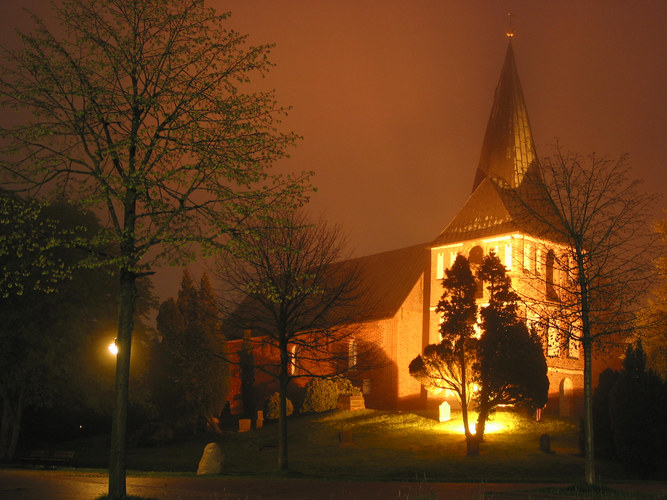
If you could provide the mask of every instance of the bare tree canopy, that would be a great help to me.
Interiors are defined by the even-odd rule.
[[[592,354],[595,349],[604,347],[605,343],[625,339],[633,329],[636,312],[656,276],[652,261],[658,246],[659,236],[650,228],[659,195],[643,192],[640,181],[634,180],[626,156],[613,159],[591,155],[585,158],[573,153],[565,153],[557,147],[553,156],[542,161],[541,172],[536,171],[516,190],[508,190],[523,217],[531,222],[524,226],[536,228],[533,237],[542,242],[544,261],[538,264],[544,271],[531,273],[525,280],[547,297],[542,301],[532,299],[532,306],[540,309],[539,314],[551,319],[549,327],[557,330],[563,343],[581,342],[584,350],[584,389],[586,448],[585,480],[591,485],[594,481],[592,410]]]
[[[13,189],[35,192],[56,192],[101,212],[107,230],[99,236],[119,251],[108,258],[120,271],[121,291],[120,295],[116,391],[117,397],[112,430],[109,497],[118,498],[125,496],[125,433],[130,354],[138,276],[151,273],[154,262],[181,262],[193,258],[200,247],[207,253],[220,246],[225,235],[238,230],[249,216],[280,206],[300,205],[305,201],[309,174],[281,177],[269,171],[274,161],[285,157],[296,136],[277,130],[285,110],[277,105],[272,92],[249,92],[250,78],[261,77],[269,68],[269,46],[248,47],[245,36],[225,28],[226,16],[204,6],[204,0],[63,0],[51,4],[55,27],[34,16],[34,32],[20,34],[21,50],[3,50],[0,72],[0,105],[17,119],[24,118],[18,125],[0,127],[2,182]]]
[[[350,369],[350,345],[354,346],[354,369],[360,369],[367,359],[360,343],[357,349],[354,336],[359,328],[358,318],[367,312],[368,302],[361,271],[354,261],[345,260],[345,241],[338,227],[330,227],[324,222],[312,223],[302,212],[286,212],[273,229],[252,230],[236,235],[230,242],[231,254],[221,255],[217,263],[217,275],[220,279],[226,319],[223,327],[227,336],[238,336],[246,329],[253,333],[244,340],[254,349],[265,346],[278,356],[256,359],[256,368],[279,380],[281,398],[279,467],[284,471],[288,467],[286,423],[286,392],[289,382],[297,377],[328,376],[340,375]],[[266,225],[260,221],[260,229]]]

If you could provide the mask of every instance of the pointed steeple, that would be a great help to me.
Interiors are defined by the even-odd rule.
[[[508,32],[509,41],[505,59],[499,82],[496,89],[491,113],[487,127],[473,186],[473,192],[485,178],[500,178],[512,187],[518,187],[527,169],[536,158],[536,154],[527,112],[515,62],[511,40],[510,30]]]

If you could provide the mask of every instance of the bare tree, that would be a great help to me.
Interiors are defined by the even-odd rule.
[[[276,131],[277,120],[285,111],[277,106],[272,93],[251,93],[243,89],[253,76],[261,76],[268,70],[270,46],[247,47],[246,37],[224,27],[226,16],[204,7],[203,0],[64,0],[52,3],[53,29],[34,15],[34,32],[20,35],[22,46],[18,51],[3,50],[0,77],[0,104],[3,108],[28,110],[11,116],[28,117],[18,125],[0,129],[4,147],[1,166],[7,186],[38,192],[56,192],[102,212],[108,229],[101,238],[120,251],[108,259],[120,272],[120,298],[117,345],[116,399],[112,429],[109,483],[110,498],[125,497],[125,442],[131,341],[139,277],[152,273],[157,262],[182,262],[194,257],[200,246],[213,251],[222,236],[238,230],[248,216],[302,198],[308,175],[282,178],[269,172],[273,161],[285,156],[285,149],[293,144],[296,136]]]
[[[542,161],[541,172],[535,170],[516,191],[508,190],[527,226],[533,228],[533,235],[542,245],[535,257],[536,266],[525,274],[533,289],[526,301],[549,321],[549,329],[559,337],[558,341],[577,352],[579,343],[583,347],[584,367],[585,481],[591,485],[595,480],[593,445],[592,395],[592,358],[595,350],[626,337],[632,331],[637,308],[655,277],[652,259],[658,240],[649,223],[653,216],[657,196],[642,192],[639,181],[632,179],[626,155],[616,159],[600,158],[593,155],[586,158],[556,148],[555,155]]]
[[[359,316],[367,312],[369,302],[366,297],[361,271],[352,260],[344,260],[344,240],[338,227],[331,228],[324,222],[313,224],[300,212],[289,213],[269,231],[249,231],[236,235],[230,244],[231,256],[223,255],[217,262],[217,275],[222,283],[226,334],[229,338],[231,331],[251,330],[253,334],[244,340],[254,352],[263,348],[278,355],[255,357],[255,368],[278,380],[280,399],[279,434],[279,470],[288,470],[288,458],[286,396],[289,383],[299,377],[328,377],[343,374],[351,368],[360,369],[367,363],[368,356],[354,345]],[[350,349],[356,349],[350,363]]]

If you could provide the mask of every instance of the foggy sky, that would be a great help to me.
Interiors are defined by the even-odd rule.
[[[551,1],[523,0],[487,1],[407,0],[211,0],[207,3],[221,11],[232,11],[229,26],[250,36],[251,43],[276,43],[271,60],[277,65],[263,83],[275,89],[280,104],[293,106],[285,125],[305,138],[279,166],[281,170],[314,170],[318,191],[312,198],[309,210],[341,225],[348,235],[353,255],[363,255],[431,241],[445,227],[469,196],[492,101],[506,49],[507,10],[511,10],[516,61],[539,157],[549,155],[557,138],[565,150],[614,156],[628,152],[635,175],[645,181],[647,190],[665,192],[667,185],[667,64],[667,2],[660,0]],[[24,23],[21,4],[41,10],[46,0],[0,0],[4,10],[0,23],[0,43],[7,44],[13,27]],[[156,278],[162,299],[176,293],[180,270]]]

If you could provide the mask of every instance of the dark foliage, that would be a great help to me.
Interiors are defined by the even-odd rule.
[[[595,455],[599,458],[612,458],[614,455],[614,437],[610,413],[610,401],[611,393],[619,377],[619,372],[611,369],[606,369],[600,375],[598,385],[593,396],[593,412],[595,435],[594,433]]]
[[[481,309],[482,320],[481,324],[482,334],[479,341],[476,370],[479,374],[480,391],[477,397],[479,416],[477,427],[477,436],[481,441],[484,431],[484,424],[490,413],[499,405],[513,405],[522,404],[534,409],[546,406],[549,384],[547,373],[547,366],[540,339],[534,331],[530,332],[518,312],[519,297],[511,285],[511,280],[502,264],[496,255],[492,254],[485,258],[478,272],[478,280],[485,282],[489,293],[489,304]]]
[[[666,436],[665,431],[665,404],[666,394],[665,385],[654,372],[646,370],[646,358],[640,342],[636,347],[628,346],[622,370],[610,394],[609,403],[609,410],[614,439],[614,450],[616,459],[645,472],[654,472],[665,455]]]

